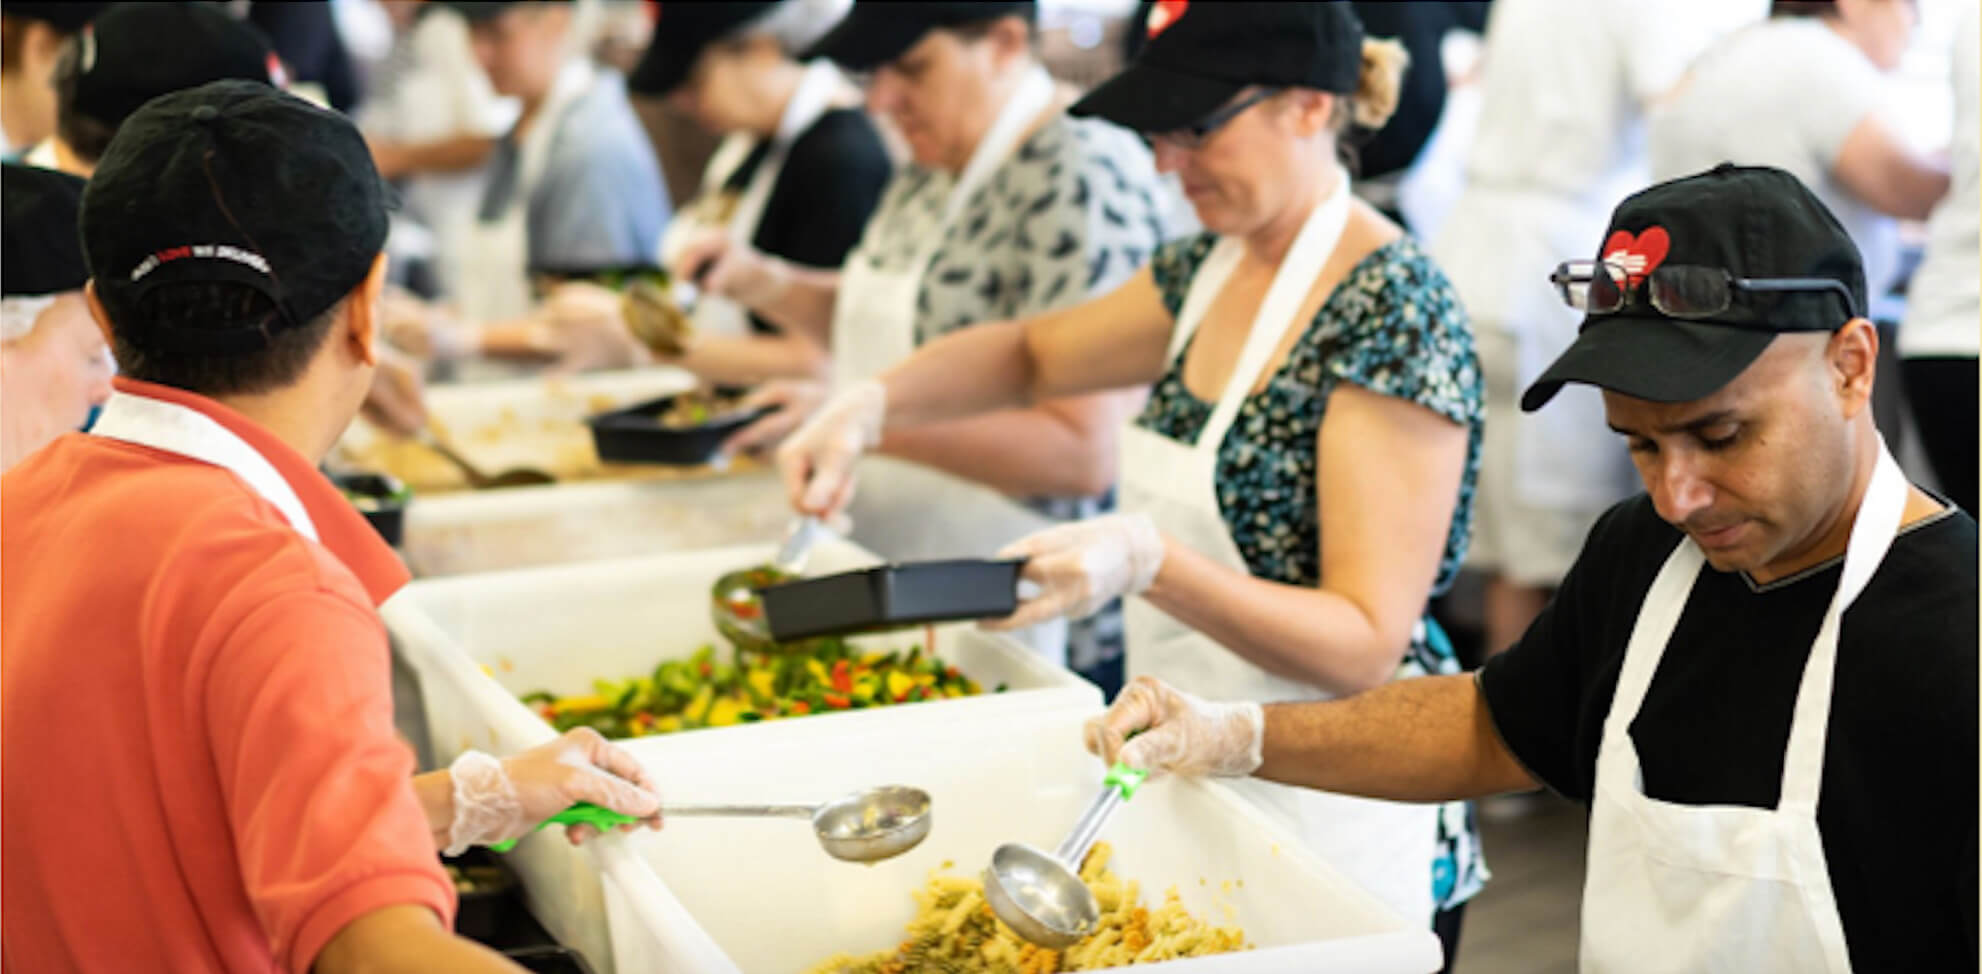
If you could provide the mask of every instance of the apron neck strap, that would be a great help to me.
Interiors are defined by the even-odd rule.
[[[1052,101],[1054,90],[1051,78],[1042,66],[1033,64],[1026,69],[990,127],[979,141],[964,169],[958,176],[945,203],[943,222],[945,229],[954,222],[971,195],[1005,160],[1017,146],[1033,121]]]
[[[1852,526],[1836,592],[1828,606],[1799,687],[1785,759],[1781,801],[1784,809],[1799,808],[1814,814],[1820,790],[1842,615],[1862,592],[1891,547],[1902,522],[1909,493],[1908,482],[1880,436],[1878,456],[1871,479]]]
[[[1258,377],[1289,331],[1307,323],[1295,320],[1311,288],[1337,246],[1350,211],[1350,179],[1347,172],[1336,166],[1336,187],[1309,214],[1281,262],[1256,313],[1240,355],[1196,443],[1198,450],[1216,450]],[[1241,256],[1243,245],[1230,238],[1222,238],[1200,268],[1172,338],[1173,356],[1180,353]]]
[[[313,541],[319,540],[314,524],[297,494],[272,463],[250,444],[212,418],[186,406],[122,392],[112,392],[90,434],[167,451],[229,470],[275,507],[298,533]]]

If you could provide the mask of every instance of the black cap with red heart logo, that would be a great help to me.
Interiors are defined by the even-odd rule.
[[[1587,314],[1575,340],[1524,393],[1520,408],[1530,413],[1544,406],[1566,382],[1586,383],[1652,402],[1689,402],[1709,396],[1735,379],[1783,332],[1833,331],[1865,312],[1866,284],[1860,255],[1852,239],[1822,202],[1797,178],[1781,169],[1724,164],[1709,171],[1655,185],[1624,200],[1613,213],[1598,260],[1623,269],[1634,284],[1663,265],[1720,268],[1736,279],[1818,279],[1838,282],[1852,297],[1848,308],[1836,289],[1763,292],[1734,289],[1727,309],[1709,318],[1676,318],[1663,315],[1640,296],[1619,313]]]

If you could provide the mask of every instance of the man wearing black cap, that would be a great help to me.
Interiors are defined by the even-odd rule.
[[[107,348],[91,319],[82,288],[88,277],[75,228],[83,181],[67,174],[9,163],[0,168],[0,197],[4,197],[4,217],[0,219],[0,238],[4,239],[4,257],[0,259],[0,472],[11,468],[26,456],[63,433],[81,428],[92,409],[109,396],[111,368]]]
[[[1523,408],[1538,409],[1566,382],[1600,387],[1609,423],[1626,440],[1648,493],[1615,506],[1598,523],[1556,597],[1517,643],[1477,674],[1403,681],[1342,702],[1267,706],[1208,703],[1154,681],[1136,683],[1090,731],[1090,745],[1113,759],[1179,773],[1249,775],[1300,785],[1415,802],[1547,786],[1592,807],[1581,953],[1584,970],[1651,971],[1975,970],[1977,963],[1977,525],[1967,514],[1905,482],[1874,424],[1870,405],[1877,351],[1858,254],[1842,227],[1799,181],[1778,169],[1724,167],[1646,189],[1618,206],[1596,260],[1565,263],[1553,277],[1566,300],[1587,313],[1578,338],[1524,395]]]
[[[55,131],[56,99],[50,82],[63,44],[108,4],[83,2],[20,2],[9,0],[0,10],[0,156],[11,157],[20,150],[39,142]]]
[[[269,44],[257,29],[227,15],[219,5],[206,3],[129,3],[113,4],[65,47],[53,80],[59,105],[53,136],[28,151],[24,161],[88,177],[124,120],[149,100],[160,95],[222,79],[239,79],[280,84],[281,69]]]
[[[79,218],[91,309],[114,346],[123,372],[92,433],[64,436],[1,477],[0,707],[7,715],[0,756],[8,771],[1,795],[0,964],[8,970],[516,971],[499,957],[448,933],[455,897],[434,853],[525,834],[544,818],[580,799],[645,816],[659,810],[636,761],[588,731],[503,760],[471,750],[447,770],[410,778],[413,758],[392,730],[387,643],[374,607],[408,579],[394,555],[315,466],[354,415],[372,377],[387,218],[384,192],[361,137],[346,120],[258,82],[223,81],[157,98],[127,120],[83,194]]]

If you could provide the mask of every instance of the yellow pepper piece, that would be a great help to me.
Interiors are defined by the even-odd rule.
[[[561,715],[570,713],[606,709],[612,704],[603,695],[592,694],[562,698],[552,701],[550,706],[554,713]]]
[[[747,675],[746,679],[750,687],[762,698],[767,701],[774,698],[774,688],[775,674],[769,669],[752,669]]]
[[[888,696],[891,701],[904,695],[916,685],[916,680],[898,671],[892,671],[887,676],[887,682]]]

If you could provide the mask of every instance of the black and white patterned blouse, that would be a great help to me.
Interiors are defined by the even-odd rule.
[[[1070,306],[1116,287],[1144,264],[1174,228],[1168,226],[1163,191],[1146,146],[1131,133],[1102,121],[1058,116],[1039,128],[968,198],[954,223],[942,230],[942,242],[925,272],[917,301],[915,336],[918,345],[972,324],[1013,318]],[[868,260],[876,270],[900,270],[912,262],[938,230],[954,175],[911,164],[895,173],[850,260]],[[1116,608],[1070,626],[1069,662],[1085,673],[1121,654],[1121,619]],[[1058,520],[1074,520],[1099,514],[1113,507],[1112,493],[1094,497],[1046,497],[1026,499],[1027,506]]]

